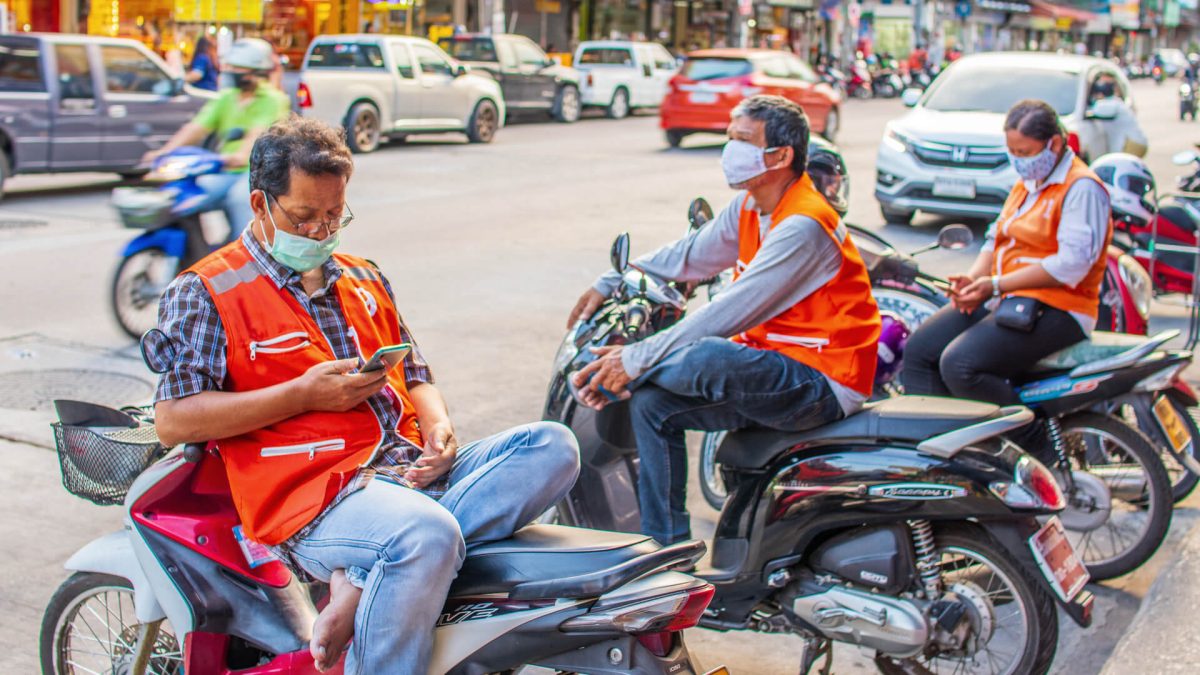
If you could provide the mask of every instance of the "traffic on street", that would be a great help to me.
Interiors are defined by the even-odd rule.
[[[419,35],[374,30],[316,35],[286,71],[276,44],[254,37],[226,41],[208,89],[202,59],[185,70],[139,41],[64,33],[0,33],[0,429],[0,532],[10,543],[0,570],[0,671],[19,673],[1068,673],[1156,672],[1188,662],[1193,647],[1164,647],[1147,657],[1141,634],[1165,634],[1188,610],[1200,476],[1200,409],[1192,351],[1200,340],[1200,135],[1193,133],[1200,56],[1154,51],[1146,61],[1069,49],[927,54],[919,42],[909,58],[810,59],[765,39],[670,49],[639,34],[576,42],[570,54],[512,30]]]

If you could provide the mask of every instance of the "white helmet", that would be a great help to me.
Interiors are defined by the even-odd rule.
[[[223,60],[223,64],[233,67],[243,68],[255,71],[272,71],[275,66],[273,46],[266,41],[258,38],[241,38],[234,43]]]
[[[1091,164],[1091,168],[1108,188],[1113,215],[1118,218],[1135,221],[1138,225],[1147,226],[1151,223],[1155,211],[1156,185],[1152,174],[1146,164],[1138,157],[1125,153],[1111,153],[1098,158]]]

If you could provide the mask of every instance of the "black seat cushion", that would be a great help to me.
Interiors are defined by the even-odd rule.
[[[765,430],[743,430],[729,433],[718,450],[717,460],[727,466],[749,469],[762,469],[775,457],[789,448],[806,443],[863,439],[880,439],[916,442],[998,416],[999,407],[991,404],[940,397],[900,396],[869,404],[861,411],[845,419],[811,430],[800,432]]]
[[[452,597],[507,592],[514,586],[524,582],[570,577],[603,570],[659,549],[659,545],[646,535],[592,530],[556,525],[530,525],[516,532],[512,538],[484,545],[470,551],[451,589]]]

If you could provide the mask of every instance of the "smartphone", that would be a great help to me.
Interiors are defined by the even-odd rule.
[[[411,344],[400,344],[381,347],[359,370],[360,373],[374,372],[385,368],[389,370],[401,364],[411,350]]]

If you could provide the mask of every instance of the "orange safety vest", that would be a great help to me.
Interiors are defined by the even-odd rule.
[[[877,359],[877,344],[881,330],[881,318],[872,294],[867,269],[837,214],[816,189],[809,176],[805,174],[789,188],[771,215],[771,229],[790,216],[805,216],[817,221],[841,252],[842,264],[834,278],[790,308],[761,324],[736,336],[735,341],[757,349],[773,350],[811,367],[841,384],[869,397],[872,391]],[[734,279],[752,262],[761,245],[760,217],[748,197],[740,213],[739,228],[739,256]]]
[[[1078,179],[1089,179],[1104,185],[1093,171],[1079,158],[1074,157],[1064,183],[1048,185],[1039,194],[1034,204],[1021,216],[1016,215],[1027,198],[1028,192],[1023,181],[1018,181],[1007,200],[996,225],[994,273],[1000,275],[1008,274],[1032,264],[1040,264],[1043,259],[1058,252],[1058,231],[1064,200],[1070,188]],[[1085,278],[1074,287],[1062,286],[1021,290],[1005,294],[1033,298],[1063,311],[1080,313],[1097,318],[1100,289],[1106,267],[1106,253],[1112,234],[1112,224],[1110,219],[1107,228],[1104,245]]]
[[[384,438],[383,428],[365,401],[347,412],[306,412],[254,431],[218,441],[237,510],[248,537],[272,546],[285,541],[318,516],[361,466],[369,462]],[[252,391],[293,380],[318,363],[337,359],[316,322],[287,290],[277,287],[259,266],[240,239],[209,255],[190,269],[202,279],[219,314],[226,338],[226,391]],[[344,270],[333,288],[353,338],[364,360],[382,346],[400,343],[399,315],[376,268],[364,259],[335,253],[334,259]],[[420,447],[423,442],[401,367],[389,372],[390,397],[402,414],[396,431]]]

